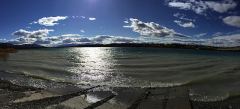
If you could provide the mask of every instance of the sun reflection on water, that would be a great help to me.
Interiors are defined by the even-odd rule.
[[[81,83],[85,82],[89,83],[98,82],[103,82],[108,80],[111,76],[111,68],[114,64],[114,60],[112,58],[112,50],[111,50],[108,48],[72,48],[70,52],[71,52],[72,59],[76,65],[76,66],[70,68],[69,71],[73,72],[78,74],[76,78],[75,76],[74,79],[77,79],[81,81]]]

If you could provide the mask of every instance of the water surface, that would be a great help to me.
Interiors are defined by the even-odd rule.
[[[114,87],[170,87],[188,85],[191,87],[191,95],[196,97],[198,99],[206,99],[208,100],[223,99],[230,96],[235,96],[240,94],[240,53],[236,52],[203,51],[197,50],[169,49],[149,48],[71,48],[45,49],[20,50],[16,53],[11,54],[5,59],[0,59],[0,70],[16,74],[23,74],[28,77],[35,77],[48,80],[78,84],[103,85]],[[34,81],[26,81],[25,79],[21,79],[17,77],[12,77],[11,81],[17,82],[15,83],[36,86],[43,86],[47,84],[41,83]]]

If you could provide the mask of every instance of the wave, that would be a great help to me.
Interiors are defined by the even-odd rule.
[[[190,99],[191,101],[200,102],[217,102],[226,100],[230,98],[230,95],[229,94],[223,95],[219,96],[221,95],[216,96],[204,95],[195,94],[191,93],[188,95],[190,95]]]
[[[58,88],[63,87],[67,85],[76,85],[76,84],[70,81],[66,81],[58,78],[56,79],[47,77],[39,76],[27,73],[28,72],[11,71],[7,71],[7,70],[5,71],[0,71],[1,79],[4,80],[10,81],[15,84],[20,85],[27,86],[31,86],[39,88],[55,88],[53,87]]]
[[[234,98],[238,98],[240,97],[240,93],[228,93],[216,96],[206,95],[202,95],[191,93],[188,95],[190,96],[190,100],[196,102],[208,102],[206,103],[213,102],[220,102],[228,100],[230,101],[236,99]]]

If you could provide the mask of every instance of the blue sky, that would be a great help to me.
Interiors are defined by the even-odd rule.
[[[106,38],[106,36],[113,37],[120,37],[121,41],[126,36],[127,40],[138,39],[143,36],[154,39],[158,38],[181,35],[193,38],[210,39],[218,37],[226,39],[228,35],[230,38],[239,41],[240,23],[240,12],[239,14],[240,7],[238,1],[230,0],[209,1],[195,0],[66,0],[1,0],[0,3],[0,39],[14,43],[19,42],[20,38],[34,40],[30,43],[41,40],[42,41],[51,37],[63,36],[69,36],[66,38],[73,40],[79,40],[75,37],[87,38],[102,37]],[[41,36],[35,36],[34,32],[39,32],[46,32],[39,35]],[[152,28],[152,26],[157,26],[157,28]],[[50,31],[41,31],[42,30],[52,30]],[[26,43],[30,40],[22,42]],[[34,38],[29,36],[34,35]]]

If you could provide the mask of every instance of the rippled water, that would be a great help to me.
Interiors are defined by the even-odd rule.
[[[49,80],[65,82],[70,82],[76,84],[105,85],[113,87],[168,87],[185,85],[189,85],[191,88],[191,92],[193,96],[206,95],[210,101],[212,96],[215,99],[223,99],[226,97],[240,94],[240,53],[236,52],[203,51],[193,50],[169,49],[147,48],[61,48],[57,49],[21,50],[16,53],[9,55],[7,59],[0,59],[0,70],[13,73],[24,74],[28,76],[36,77]],[[20,82],[22,80],[15,80]],[[28,84],[34,84],[33,82]]]

